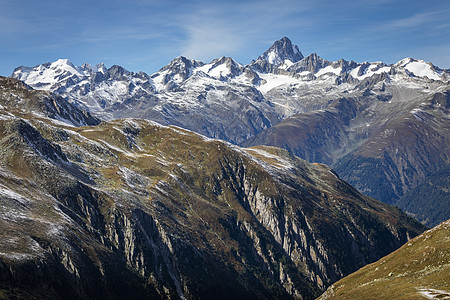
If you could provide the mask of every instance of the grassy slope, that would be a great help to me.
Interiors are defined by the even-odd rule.
[[[374,263],[366,266],[354,273],[342,279],[336,283],[323,295],[319,299],[323,300],[330,299],[425,299],[421,292],[426,291],[432,292],[436,290],[442,292],[435,292],[436,299],[449,299],[443,296],[450,297],[450,219],[412,240],[394,252]]]

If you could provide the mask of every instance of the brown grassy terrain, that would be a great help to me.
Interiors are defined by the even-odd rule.
[[[340,280],[327,290],[319,299],[323,300],[328,299],[427,299],[450,299],[450,219],[410,241],[396,251],[374,263],[366,266],[354,273]]]

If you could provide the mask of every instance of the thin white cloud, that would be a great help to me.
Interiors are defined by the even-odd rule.
[[[445,10],[443,11],[433,11],[420,13],[404,18],[396,19],[385,23],[377,27],[376,29],[383,29],[391,31],[409,31],[413,30],[420,29],[424,31],[428,31],[432,30],[437,26],[441,26],[443,21],[446,24],[448,24],[448,15],[450,11]],[[426,25],[428,27],[423,27]]]
[[[180,28],[185,31],[186,37],[180,45],[182,55],[188,57],[207,61],[223,55],[230,55],[253,44],[257,41],[271,40],[272,43],[275,34],[280,39],[286,30],[293,26],[306,28],[312,22],[306,17],[302,18],[298,17],[294,20],[288,15],[295,14],[299,15],[310,7],[301,1],[286,0],[282,1],[264,0],[266,1],[249,1],[242,3],[235,3],[231,5],[226,3],[218,3],[204,7],[192,7],[192,13],[180,16]]]
[[[435,17],[436,13],[426,12],[428,13],[424,13],[416,14],[412,16],[406,18],[395,20],[394,20],[383,25],[384,28],[392,30],[407,29],[411,29],[424,24],[428,23],[433,22]]]

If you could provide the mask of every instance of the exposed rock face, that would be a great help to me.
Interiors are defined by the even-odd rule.
[[[321,69],[328,66],[330,63],[320,57],[315,53],[313,53],[305,58],[300,62],[292,66],[287,70],[289,70],[295,73],[307,72],[311,72],[313,75]]]
[[[144,120],[128,119],[112,121],[89,127],[69,127],[45,117],[36,118],[18,114],[0,119],[0,200],[0,291],[8,296],[22,298],[109,299],[176,298],[312,299],[336,280],[385,255],[424,230],[422,226],[396,209],[364,196],[340,179],[327,166],[308,163],[291,155],[287,151],[268,147],[243,149],[175,127],[166,127]],[[2,104],[1,113],[6,116],[9,112]]]

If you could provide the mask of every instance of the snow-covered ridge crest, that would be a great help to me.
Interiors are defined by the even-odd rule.
[[[18,79],[25,82],[34,89],[54,92],[61,95],[78,106],[88,110],[93,113],[102,111],[106,108],[134,96],[149,96],[154,90],[154,86],[149,76],[143,72],[135,73],[128,71],[121,67],[116,65],[108,68],[102,63],[95,66],[85,63],[81,66],[75,66],[67,59],[58,59],[57,61],[40,65],[33,67],[19,67],[15,69],[11,77]]]
[[[175,90],[194,75],[198,77],[205,77],[223,81],[241,75],[244,71],[244,66],[229,57],[222,57],[214,60],[206,64],[202,62],[194,60],[191,60],[181,56],[174,59],[171,63],[164,67],[154,74],[151,77],[158,91],[171,91]]]
[[[348,74],[353,78],[360,81],[377,74],[390,73],[392,68],[395,71],[402,70],[410,76],[442,81],[448,81],[450,77],[448,70],[442,70],[428,62],[411,58],[406,58],[393,65],[388,65],[381,62],[366,62],[360,63],[342,60],[331,62],[320,57],[314,53],[304,58],[297,45],[293,45],[286,36],[277,41],[264,53],[248,65],[244,66],[230,58],[222,57],[207,63],[190,59],[180,56],[151,76],[141,72],[136,74],[126,71],[121,73],[129,79],[136,77],[146,81],[147,85],[157,86],[159,90],[173,90],[193,75],[202,72],[215,79],[222,80],[237,77],[247,70],[251,70],[257,73],[270,73],[286,75],[302,79],[318,79],[324,75],[344,76]],[[86,90],[86,82],[99,81],[103,79],[113,79],[115,74],[107,74],[111,69],[107,69],[103,63],[93,66],[86,63],[81,66],[75,66],[67,59],[58,59],[57,61],[32,67],[19,67],[15,69],[11,77],[21,80],[34,88],[62,93],[72,85],[83,85]]]
[[[394,65],[394,67],[402,67],[415,76],[422,77],[427,77],[434,80],[442,80],[442,74],[447,73],[448,76],[448,70],[444,71],[436,67],[432,64],[424,61],[411,58],[405,58]]]
[[[180,56],[154,74],[150,76],[142,72],[136,73],[130,72],[119,66],[114,66],[108,69],[102,63],[95,66],[86,63],[81,66],[75,66],[67,59],[60,59],[54,62],[31,67],[20,67],[15,69],[11,77],[16,78],[37,89],[70,94],[71,98],[88,95],[88,98],[98,101],[102,98],[111,105],[133,96],[137,92],[136,87],[148,95],[154,95],[155,90],[159,92],[174,91],[182,87],[184,82],[192,76],[205,77],[222,81],[234,81],[234,83],[245,84],[257,88],[264,83],[261,79],[261,74],[271,74],[287,76],[285,80],[278,78],[277,82],[293,83],[292,76],[299,82],[315,80],[328,80],[332,77],[337,83],[348,82],[350,77],[354,80],[361,81],[376,75],[385,74],[389,75],[402,73],[407,76],[446,82],[450,80],[450,71],[442,70],[428,62],[409,58],[404,59],[391,66],[381,62],[370,62],[357,63],[353,61],[346,61],[342,59],[334,62],[327,61],[314,53],[304,58],[297,46],[285,37],[275,43],[255,61],[245,66],[228,57],[222,57],[214,60],[209,63],[205,63]],[[93,109],[96,105],[98,110],[104,108],[105,104],[94,105],[91,100],[87,107]],[[259,90],[264,93],[269,91],[267,85]],[[271,89],[280,85],[269,83]],[[119,80],[121,84],[112,82]]]
[[[59,59],[54,62],[47,63],[35,66],[36,67],[23,67],[23,66],[16,68],[11,76],[28,83],[31,86],[40,89],[50,90],[54,89],[55,85],[62,81],[66,81],[73,84],[79,82],[85,78],[90,76],[98,72],[104,74],[107,70],[103,63],[93,66],[85,62],[82,66],[75,66],[67,59]]]

